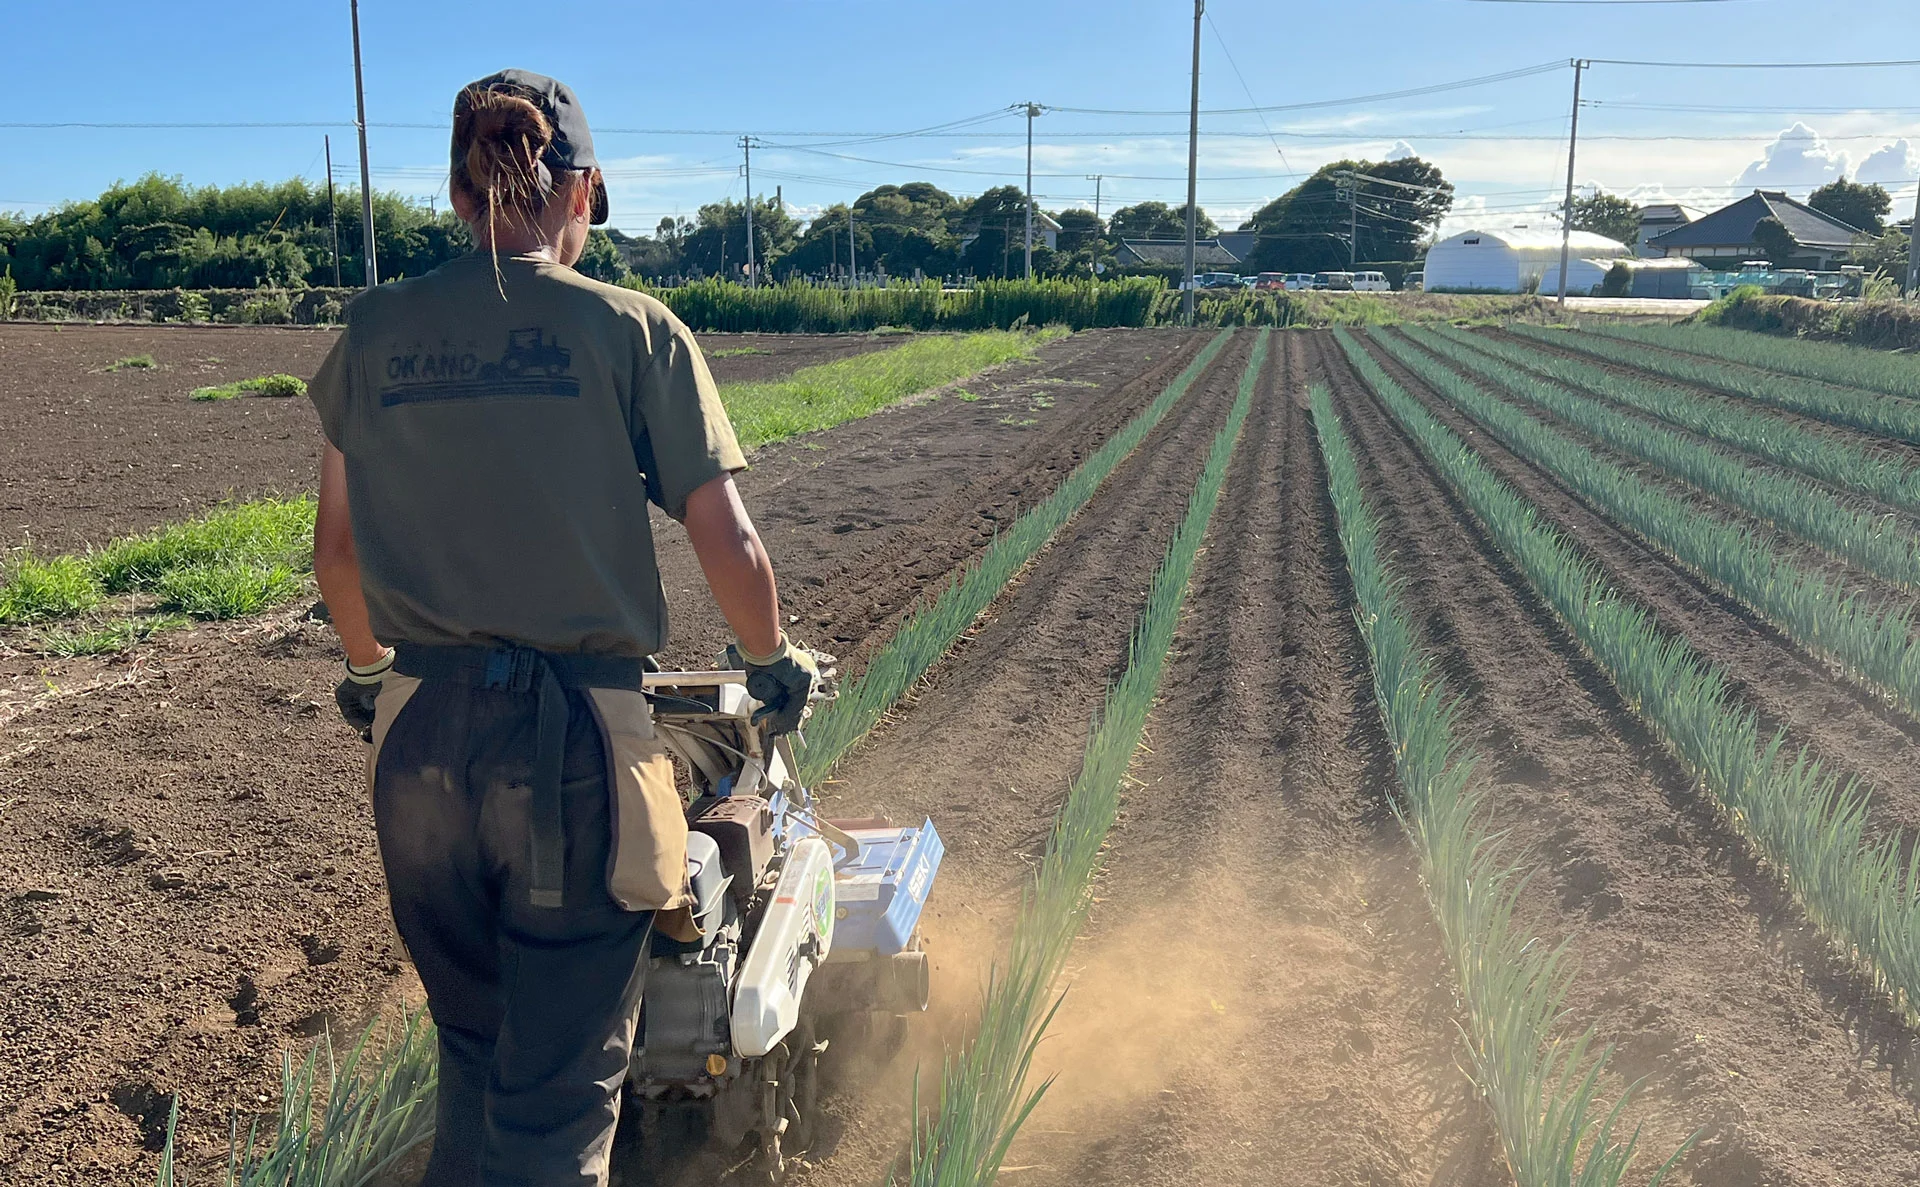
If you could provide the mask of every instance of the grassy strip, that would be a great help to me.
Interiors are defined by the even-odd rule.
[[[406,1016],[397,1039],[374,1050],[376,1022],[370,1024],[344,1058],[338,1061],[330,1038],[316,1044],[300,1064],[285,1054],[278,1116],[272,1140],[262,1143],[257,1119],[241,1143],[235,1117],[223,1187],[368,1187],[434,1134],[437,1087],[437,1033],[421,1012]],[[180,1100],[175,1096],[155,1187],[186,1187],[176,1162],[175,1140]]]
[[[1901,608],[1880,613],[1838,583],[1803,569],[1776,552],[1760,533],[1707,516],[1697,508],[1605,460],[1517,408],[1487,394],[1431,358],[1402,349],[1401,360],[1471,418],[1486,426],[1515,452],[1549,471],[1584,498],[1757,612],[1806,649],[1839,663],[1847,672],[1920,718],[1920,641],[1914,637],[1910,612]]]
[[[1036,332],[996,331],[918,339],[893,348],[804,368],[780,380],[725,385],[720,392],[742,446],[750,448],[868,416],[904,398],[1010,360],[1030,358],[1037,346],[1065,334],[1065,330],[1049,329]]]
[[[1053,493],[991,542],[977,561],[956,577],[932,601],[907,619],[859,678],[845,688],[838,698],[823,705],[809,723],[801,759],[803,781],[815,784],[956,641],[1016,573],[1084,506],[1107,477],[1143,440],[1208,367],[1231,338],[1231,330],[1217,334],[1154,401],[1063,480]]]
[[[1598,334],[1844,386],[1869,390],[1892,396],[1920,400],[1920,367],[1911,356],[1863,347],[1794,338],[1781,338],[1743,330],[1703,325],[1645,325],[1622,323],[1599,323],[1589,328]]]
[[[158,365],[152,354],[142,354],[119,359],[102,368],[105,373],[112,373],[127,369],[137,370],[152,369]]]
[[[175,610],[203,619],[231,618],[256,613],[299,592],[311,563],[312,535],[317,503],[310,497],[227,504],[201,516],[146,533],[117,539],[98,551],[42,559],[23,551],[8,564],[0,593],[0,626],[72,617],[96,608],[108,595],[147,593],[157,595],[162,609]]]
[[[1648,350],[1639,344],[1601,335],[1516,324],[1508,327],[1514,333],[1614,362],[1774,406],[1783,407],[1826,422],[1849,426],[1894,439],[1920,444],[1920,402],[1891,399],[1883,395],[1804,380],[1721,361]]]
[[[305,396],[308,384],[300,378],[282,373],[242,380],[231,383],[197,388],[191,394],[192,400],[201,401],[230,400],[249,393],[267,397],[287,398]]]
[[[1595,1034],[1591,1029],[1571,1038],[1563,1034],[1563,1005],[1570,982],[1565,945],[1549,950],[1516,926],[1515,903],[1528,881],[1504,836],[1488,833],[1484,803],[1486,788],[1453,732],[1457,708],[1429,655],[1421,649],[1402,604],[1401,586],[1379,555],[1377,524],[1366,504],[1354,459],[1324,387],[1315,386],[1309,396],[1341,539],[1355,591],[1357,620],[1367,646],[1381,718],[1391,741],[1403,795],[1388,801],[1420,856],[1427,892],[1459,984],[1475,1080],[1492,1110],[1517,1187],[1557,1187],[1562,1184],[1617,1185],[1625,1176],[1636,1151],[1638,1133],[1616,1143],[1613,1126],[1634,1091],[1630,1087],[1610,1111],[1601,1113],[1595,1096],[1611,1049],[1588,1058]],[[1676,1151],[1648,1182],[1658,1185],[1681,1155]]]
[[[1908,587],[1920,586],[1920,540],[1896,520],[1858,507],[1803,479],[1783,476],[1680,433],[1619,413],[1618,409],[1460,345],[1458,341],[1410,328],[1406,336],[1426,349],[1606,442],[1814,544],[1888,581]],[[1381,343],[1405,361],[1405,350],[1383,338]]]
[[[1911,468],[1898,456],[1807,428],[1772,413],[1751,410],[1740,402],[1670,385],[1637,381],[1591,365],[1507,341],[1438,325],[1433,328],[1453,342],[1543,374],[1568,385],[1619,403],[1837,486],[1853,490],[1909,510],[1920,511],[1920,468]]]
[[[1240,381],[1238,397],[1214,440],[1183,517],[1153,578],[1146,605],[1134,627],[1127,670],[1108,693],[1083,755],[1083,765],[1060,810],[1044,857],[1015,924],[1005,977],[990,977],[976,1036],[944,1067],[939,1107],[928,1123],[916,1123],[907,1180],[916,1187],[992,1184],[1017,1130],[1038,1103],[1047,1085],[1028,1091],[1026,1081],[1035,1049],[1058,1004],[1048,1005],[1054,983],[1089,906],[1091,885],[1107,836],[1118,814],[1120,789],[1156,695],[1194,562],[1209,524],[1267,353],[1270,332],[1262,332]]]
[[[1487,528],[1499,548],[1511,558],[1638,713],[1706,787],[1728,823],[1769,865],[1836,948],[1884,990],[1913,1023],[1920,1000],[1920,856],[1904,862],[1898,836],[1867,842],[1868,794],[1854,782],[1842,784],[1805,753],[1788,754],[1783,731],[1763,737],[1753,713],[1733,700],[1725,673],[1700,657],[1683,638],[1660,631],[1646,611],[1617,594],[1591,564],[1467,446],[1386,375],[1349,335],[1339,333],[1347,357]]]

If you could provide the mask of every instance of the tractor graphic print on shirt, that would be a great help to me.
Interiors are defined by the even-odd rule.
[[[408,351],[389,355],[386,365],[386,385],[379,399],[383,407],[417,403],[502,398],[573,398],[579,396],[579,380],[569,375],[572,352],[549,337],[543,328],[509,330],[504,350],[498,359],[484,360],[473,350]]]

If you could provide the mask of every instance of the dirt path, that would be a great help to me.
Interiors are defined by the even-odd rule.
[[[1487,1122],[1459,1068],[1451,987],[1408,846],[1384,799],[1394,779],[1351,610],[1351,595],[1305,400],[1305,336],[1283,335],[1243,434],[1193,584],[1122,824],[1108,853],[1097,904],[1076,952],[1065,1002],[1036,1071],[1058,1079],[1012,1155],[1023,1183],[1360,1185],[1489,1182],[1496,1156]]]
[[[829,1136],[805,1184],[878,1182],[904,1142],[915,1059],[922,1060],[923,1092],[933,1092],[943,1040],[957,1037],[978,1003],[987,963],[1000,951],[1025,878],[1077,767],[1089,723],[1108,683],[1124,669],[1130,629],[1217,429],[1224,421],[1253,340],[1243,332],[1223,352],[1148,440],[1114,473],[1086,508],[991,611],[970,639],[937,668],[913,702],[850,757],[825,792],[834,814],[889,813],[897,819],[935,818],[949,850],[923,920],[934,966],[936,1013],[915,1023],[915,1045],[886,1067],[857,1074],[829,1104]]]
[[[0,552],[31,539],[38,551],[66,551],[184,517],[224,499],[299,494],[316,488],[321,441],[317,419],[306,400],[254,398],[196,403],[188,395],[196,387],[282,372],[308,379],[337,339],[338,330],[245,326],[109,326],[0,323]],[[807,366],[901,344],[905,336],[699,335],[720,383],[773,378]],[[151,355],[154,368],[105,371],[116,360]]]
[[[1647,1077],[1634,1121],[1646,1119],[1649,1150],[1671,1150],[1694,1124],[1706,1133],[1685,1164],[1692,1182],[1707,1187],[1879,1185],[1920,1176],[1920,1129],[1887,1061],[1900,1029],[1834,964],[1820,938],[1720,827],[1700,796],[1452,495],[1328,342],[1322,358],[1353,438],[1390,559],[1423,616],[1417,625],[1466,708],[1459,725],[1487,756],[1495,822],[1534,850],[1542,868],[1523,903],[1549,938],[1572,936],[1577,964],[1571,1016],[1620,1046],[1610,1096],[1626,1077]]]
[[[1735,694],[1758,711],[1767,729],[1785,726],[1796,744],[1807,743],[1827,762],[1860,777],[1875,791],[1876,820],[1887,828],[1920,829],[1920,767],[1913,762],[1913,746],[1920,741],[1920,724],[1842,676],[1826,661],[1807,654],[1774,627],[1626,529],[1598,513],[1544,471],[1507,450],[1496,439],[1376,348],[1374,357],[1448,426],[1472,442],[1483,458],[1553,522],[1571,532],[1578,545],[1600,565],[1619,590],[1650,610],[1664,629],[1677,632],[1733,678]]]
[[[152,1180],[144,1144],[157,1144],[169,1093],[184,1093],[184,1147],[192,1158],[224,1156],[228,1110],[273,1100],[281,1050],[330,1028],[343,1034],[412,985],[390,933],[360,769],[361,754],[331,706],[340,652],[330,630],[291,611],[271,619],[166,636],[111,662],[0,660],[0,1008],[0,1181],[29,1185]],[[834,533],[838,523],[896,513],[906,521],[875,528],[868,538],[904,541],[916,530],[957,564],[979,546],[974,527],[1042,497],[1116,420],[1151,397],[1205,336],[1175,332],[1068,339],[975,402],[942,400],[833,429],[746,474],[742,489],[791,595],[814,589],[818,605],[855,607],[885,620],[900,613],[936,577],[894,578],[886,555],[861,556],[860,533]],[[883,489],[859,493],[832,479],[857,458]],[[690,572],[683,538],[663,539],[663,569]],[[683,621],[675,646],[690,655],[712,654]],[[684,611],[700,596],[673,587],[669,598]],[[809,492],[804,505],[781,495],[783,482]]]

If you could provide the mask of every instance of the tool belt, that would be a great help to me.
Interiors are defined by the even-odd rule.
[[[567,689],[587,692],[606,742],[615,819],[608,891],[628,910],[679,907],[685,883],[685,826],[673,788],[670,762],[653,741],[650,718],[642,693],[643,661],[628,657],[553,653],[524,647],[432,646],[398,644],[393,671],[426,681],[456,681],[478,689],[536,694],[536,744],[529,807],[531,901],[535,907],[558,908],[564,906],[565,830],[562,782],[568,723]],[[642,865],[637,876],[622,871],[623,852]],[[663,771],[669,804],[657,804]],[[661,879],[662,869],[678,875],[677,883]]]

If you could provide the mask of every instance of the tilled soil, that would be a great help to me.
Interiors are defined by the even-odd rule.
[[[1664,1157],[1697,1125],[1704,1136],[1682,1165],[1693,1182],[1707,1186],[1882,1184],[1920,1176],[1920,1136],[1907,1086],[1893,1065],[1900,1030],[1884,1009],[1835,963],[1817,933],[1716,820],[1706,800],[1620,700],[1608,682],[1485,535],[1329,343],[1322,352],[1396,571],[1407,579],[1420,630],[1466,709],[1458,726],[1486,755],[1496,822],[1542,866],[1523,903],[1549,939],[1571,937],[1577,966],[1570,1003],[1573,1020],[1619,1046],[1609,1096],[1628,1078],[1646,1077],[1642,1097],[1628,1117],[1646,1123],[1645,1148]],[[1469,440],[1491,460],[1494,448],[1480,433]]]
[[[322,441],[316,417],[306,400],[250,397],[195,403],[188,394],[198,387],[282,372],[308,379],[316,370],[337,337],[337,329],[230,326],[41,325],[0,322],[0,550],[30,542],[40,552],[68,551],[184,517],[224,499],[297,494],[315,489]],[[806,366],[901,344],[902,335],[699,335],[717,381],[772,379]],[[155,368],[106,371],[116,361],[150,354]]]
[[[193,1158],[224,1156],[229,1110],[273,1107],[280,1050],[328,1030],[341,1035],[411,990],[388,925],[357,746],[335,716],[330,695],[340,656],[330,630],[291,611],[252,623],[164,635],[113,661],[0,660],[0,968],[8,1002],[0,1012],[0,1180],[21,1184],[147,1181],[171,1093],[183,1094],[185,1151]],[[894,572],[891,545],[945,554],[949,568],[971,558],[1009,508],[1045,497],[1069,466],[1161,388],[1206,337],[1177,331],[1081,335],[1047,347],[1038,360],[969,382],[979,401],[943,398],[843,426],[781,451],[763,451],[740,483],[807,637],[827,637],[811,618],[864,623],[902,614],[931,582]],[[672,658],[705,659],[718,649],[695,612],[677,630]],[[696,570],[681,536],[661,537],[662,570],[684,584]],[[700,596],[673,585],[669,596],[684,610]],[[833,531],[858,518],[871,531]]]

